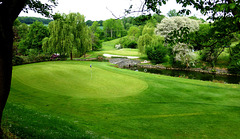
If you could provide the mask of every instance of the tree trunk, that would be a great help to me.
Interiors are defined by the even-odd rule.
[[[9,0],[5,1],[0,2],[0,126],[1,126],[2,121],[2,117],[3,111],[7,101],[7,99],[9,95],[11,85],[12,69],[12,57],[13,37],[13,33],[12,29],[13,23],[26,4],[27,0]],[[2,131],[0,127],[0,133],[1,135]],[[2,136],[2,134],[1,136],[0,134],[0,139]]]
[[[113,36],[113,32],[111,28],[111,40]]]
[[[1,126],[1,121],[4,108],[10,91],[11,82],[12,70],[12,54],[13,38],[12,25],[11,21],[8,22],[9,18],[8,20],[7,17],[1,16],[0,19],[0,124]]]
[[[71,51],[70,55],[70,59],[73,60],[73,55]]]

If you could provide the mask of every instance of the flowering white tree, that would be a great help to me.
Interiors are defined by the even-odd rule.
[[[188,18],[188,17],[179,16],[175,16],[170,18],[165,17],[161,22],[162,23],[157,24],[157,26],[155,30],[155,33],[158,35],[164,36],[165,38],[168,37],[168,34],[175,30],[179,30],[180,28],[187,27],[189,30],[189,32],[197,31],[199,28],[199,23],[200,25],[201,21],[196,20]]]
[[[185,67],[189,67],[190,65],[194,65],[194,60],[195,62],[196,57],[194,53],[190,44],[186,42],[187,39],[185,38],[187,33],[193,32],[199,30],[199,26],[200,22],[196,20],[181,16],[177,16],[169,18],[164,18],[160,24],[158,24],[155,30],[155,34],[157,35],[164,36],[166,40],[170,40],[171,42],[172,48],[172,52],[175,61],[180,61],[181,63],[182,64],[187,66]]]
[[[174,54],[175,54],[175,59],[176,61],[180,61],[182,64],[186,65],[187,69],[190,66],[195,66],[196,54],[192,51],[194,50],[190,48],[187,44],[183,43],[178,43],[172,47],[174,48],[172,49]]]

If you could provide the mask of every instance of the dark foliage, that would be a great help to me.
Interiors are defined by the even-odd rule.
[[[167,51],[168,51],[166,47],[165,47],[161,44],[156,45],[158,46],[148,47],[146,49],[146,53],[148,57],[152,62],[157,64],[166,62],[167,61],[166,57],[167,55]]]
[[[15,65],[21,65],[25,62],[24,61],[21,57],[17,56],[14,56],[12,60],[12,64]]]
[[[228,67],[228,71],[231,73],[236,74],[240,74],[240,44],[236,45],[233,49],[232,47],[232,52],[230,57],[231,61]]]
[[[128,37],[121,38],[119,41],[119,42],[123,48],[137,48],[137,39],[135,37],[131,36],[126,36]]]
[[[31,24],[35,22],[36,21],[42,22],[44,24],[48,24],[52,21],[54,21],[52,19],[48,19],[33,17],[20,17],[16,18],[22,23],[29,24]]]

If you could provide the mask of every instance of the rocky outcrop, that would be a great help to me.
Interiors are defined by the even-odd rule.
[[[117,64],[118,66],[118,67],[122,68],[126,67],[130,67],[135,66],[141,63],[141,61],[139,60],[132,60],[124,58],[111,58],[113,59],[109,59],[109,62],[113,64]]]

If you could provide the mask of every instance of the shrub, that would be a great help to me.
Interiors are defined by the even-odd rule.
[[[40,62],[49,61],[50,59],[50,57],[43,54],[39,54],[41,55],[38,55],[35,57],[33,62]]]
[[[16,65],[22,65],[24,62],[23,58],[22,58],[18,56],[14,56],[12,60],[12,64],[15,66]]]
[[[97,34],[92,34],[92,49],[93,51],[97,51],[101,49],[102,47],[102,42],[99,38],[98,36],[97,38]]]
[[[104,56],[102,54],[98,54],[97,57],[97,61],[104,61]]]
[[[128,36],[133,36],[137,38],[139,38],[140,34],[141,36],[141,32],[139,28],[140,27],[135,26],[131,26],[129,30],[128,31]]]
[[[163,44],[159,44],[151,47],[147,47],[146,49],[146,53],[148,57],[152,62],[157,64],[159,63],[163,63],[167,61],[167,56],[166,58],[167,54],[167,50],[168,51],[166,47],[163,46]]]
[[[119,40],[119,42],[121,45],[122,46],[124,47],[122,48],[137,48],[137,39],[135,37],[131,36],[126,36],[128,37],[124,37]]]
[[[236,74],[240,74],[240,60],[233,60],[229,65],[228,67],[228,71],[231,73]]]
[[[236,74],[240,74],[240,44],[236,45],[236,46],[232,48],[232,53],[230,57],[231,62],[230,63],[228,67],[228,71],[231,73]]]

